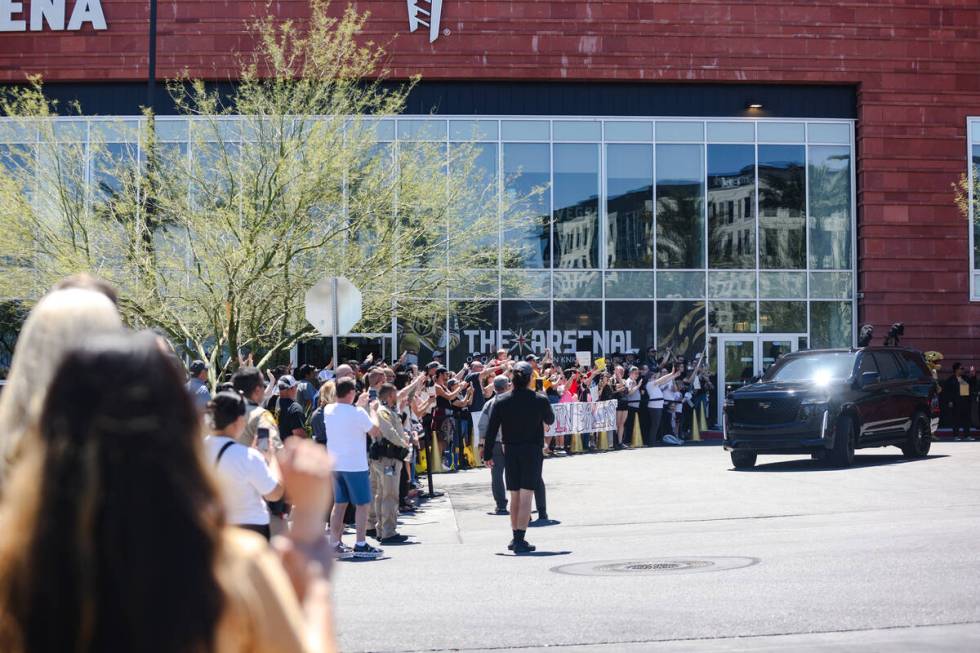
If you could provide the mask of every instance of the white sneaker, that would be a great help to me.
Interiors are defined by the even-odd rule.
[[[668,443],[674,445],[681,445],[682,443],[677,437],[672,434],[667,434],[669,435],[664,436],[663,440]]]

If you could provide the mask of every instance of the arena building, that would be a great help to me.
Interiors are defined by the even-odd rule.
[[[357,1],[356,6],[370,13],[365,36],[386,45],[394,80],[422,75],[404,116],[381,123],[379,133],[392,152],[408,141],[478,141],[486,172],[498,180],[501,194],[545,185],[532,222],[500,238],[525,244],[526,257],[503,268],[472,271],[468,282],[447,292],[445,322],[425,325],[394,323],[390,333],[358,334],[344,344],[385,354],[413,348],[423,361],[435,350],[447,350],[450,366],[503,345],[518,354],[553,349],[568,356],[590,341],[595,355],[641,350],[653,344],[692,356],[708,347],[714,370],[731,385],[787,350],[855,345],[859,324],[871,323],[881,338],[892,323],[903,322],[909,345],[945,352],[947,359],[980,360],[980,241],[955,202],[954,184],[973,175],[970,158],[980,162],[980,7],[952,0],[835,2],[822,0],[632,1]],[[173,0],[161,3],[152,27],[148,2],[124,0],[0,0],[0,83],[21,83],[27,74],[42,74],[51,93],[64,101],[77,99],[90,115],[137,116],[149,102],[162,117],[173,112],[159,83],[183,72],[224,85],[235,83],[234,55],[252,46],[245,25],[269,6],[281,17],[302,21],[310,8],[306,1]],[[480,302],[479,318],[457,318],[461,302]],[[179,141],[183,122],[163,119],[168,138]],[[150,73],[149,43],[155,46],[155,73]],[[297,355],[317,357],[315,342]],[[26,138],[6,131],[0,138]]]

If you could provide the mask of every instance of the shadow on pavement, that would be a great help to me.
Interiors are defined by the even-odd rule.
[[[829,471],[846,471],[850,469],[891,465],[915,463],[948,457],[948,454],[936,454],[914,459],[905,458],[902,454],[892,455],[865,455],[857,454],[852,465],[848,467],[833,467],[820,460],[801,458],[761,464],[757,464],[754,468],[738,470],[730,467],[729,471],[750,473],[761,472],[806,472]]]
[[[569,555],[573,552],[571,551],[536,551],[532,552],[518,554],[512,553],[504,553],[502,552],[494,554],[503,557],[549,557]]]
[[[529,521],[528,528],[544,527],[558,525],[561,523],[559,520],[549,519],[537,519],[530,522]]]

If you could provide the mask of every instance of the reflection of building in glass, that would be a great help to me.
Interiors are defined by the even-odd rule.
[[[555,209],[556,256],[558,259],[560,268],[582,269],[594,267],[593,261],[598,247],[598,198],[594,196],[572,206]]]
[[[850,175],[850,153],[848,148],[818,146],[810,148],[809,193],[810,226],[809,243],[811,266],[820,269],[846,269],[851,267],[851,234]]]
[[[711,258],[709,262],[710,267],[740,268],[755,267],[754,212],[755,191],[754,166],[746,166],[736,175],[713,175],[709,177],[707,201],[711,243]]]
[[[765,268],[796,269],[805,267],[805,201],[804,197],[805,189],[803,166],[795,161],[782,164],[759,165],[760,265]]]
[[[607,242],[610,267],[652,267],[653,251],[653,210],[652,187],[648,186],[608,199],[608,227]]]

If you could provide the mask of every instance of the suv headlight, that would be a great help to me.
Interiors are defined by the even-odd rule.
[[[829,400],[825,398],[809,398],[802,400],[800,408],[800,416],[801,420],[807,420],[815,416],[821,415],[823,413],[827,410]]]

